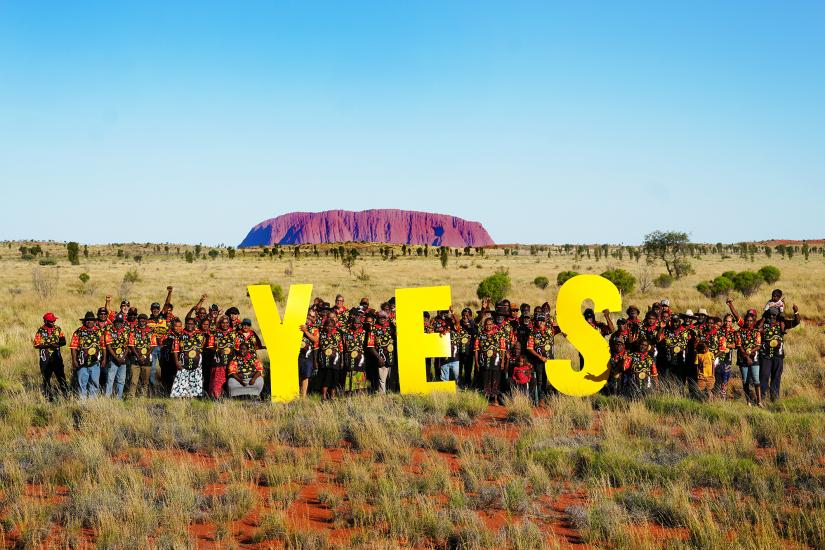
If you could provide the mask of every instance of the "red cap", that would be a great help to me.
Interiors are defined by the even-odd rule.
[[[53,322],[57,320],[58,318],[52,312],[48,312],[43,315],[43,320],[47,322]]]

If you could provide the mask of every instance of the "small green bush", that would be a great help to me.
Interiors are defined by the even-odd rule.
[[[500,270],[481,281],[476,291],[478,298],[490,298],[494,303],[504,298],[511,288],[512,284],[509,274],[506,270]]]
[[[547,277],[543,276],[537,276],[534,280],[533,282],[536,287],[542,289],[546,289],[549,285],[549,280]]]
[[[273,295],[273,299],[277,302],[283,301],[284,297],[283,290],[280,284],[273,283],[267,282],[259,282],[255,285],[260,285],[269,286]]]
[[[653,282],[657,288],[668,288],[673,284],[674,279],[670,274],[664,273],[656,277]]]
[[[715,278],[710,282],[711,295],[714,297],[724,296],[734,288],[734,284],[731,279],[723,275]]]
[[[764,280],[758,273],[751,271],[744,271],[737,273],[733,280],[733,287],[745,296],[752,296],[758,289]]]
[[[774,283],[780,279],[781,274],[779,269],[774,266],[768,265],[763,267],[757,272],[762,279],[768,284]]]
[[[123,282],[128,283],[135,283],[140,281],[140,277],[137,270],[130,270],[125,273],[123,278]]]
[[[602,273],[601,276],[611,281],[619,290],[623,294],[631,293],[635,287],[636,281],[635,277],[627,271],[619,268],[613,268],[615,269],[610,269]]]
[[[557,286],[561,286],[568,280],[580,274],[575,271],[563,271],[557,274]]]

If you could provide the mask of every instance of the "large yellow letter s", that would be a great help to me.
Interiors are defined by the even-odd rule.
[[[598,275],[584,274],[569,279],[559,290],[556,306],[557,320],[561,330],[585,359],[585,367],[580,371],[573,371],[570,360],[546,360],[546,369],[548,380],[560,393],[577,396],[586,396],[596,393],[605,385],[608,375],[608,365],[610,358],[609,346],[600,333],[586,322],[581,311],[581,304],[588,299],[592,300],[596,311],[606,309],[613,311],[621,311],[621,296],[615,285],[607,279]]]

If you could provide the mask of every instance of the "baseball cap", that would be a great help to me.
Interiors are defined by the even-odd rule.
[[[43,320],[47,322],[53,322],[57,320],[58,319],[53,312],[46,312],[43,316]]]
[[[153,302],[150,307],[150,309],[160,309],[161,307],[161,305],[157,302]]]
[[[242,324],[244,325],[251,326],[252,324],[252,323],[251,319],[247,318],[245,318],[242,320]]]

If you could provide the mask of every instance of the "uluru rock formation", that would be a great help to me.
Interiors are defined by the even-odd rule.
[[[362,211],[332,210],[320,212],[292,212],[262,222],[252,228],[239,247],[328,243],[335,242],[361,241],[397,244],[461,247],[470,246],[476,247],[491,246],[495,244],[481,223],[462,219],[454,216],[396,209],[374,209]]]

